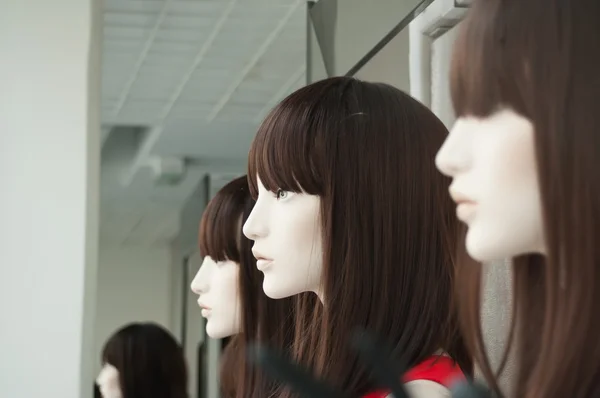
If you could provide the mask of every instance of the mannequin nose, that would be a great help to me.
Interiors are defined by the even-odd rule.
[[[443,145],[436,155],[435,160],[435,164],[437,169],[443,174],[451,177],[455,174],[457,170],[449,155],[445,145]]]
[[[201,265],[199,269],[191,283],[190,287],[193,293],[197,295],[201,294],[206,293],[208,286],[208,278],[206,274],[206,266]]]
[[[435,160],[435,164],[438,170],[443,174],[450,177],[453,177],[465,168],[468,162],[468,152],[467,154],[468,143],[464,142],[461,142],[460,135],[455,132],[455,127],[450,133],[436,155]]]
[[[256,240],[266,235],[266,229],[264,224],[264,220],[262,220],[258,212],[258,203],[257,203],[244,224],[242,229],[243,233],[248,239],[252,240]]]

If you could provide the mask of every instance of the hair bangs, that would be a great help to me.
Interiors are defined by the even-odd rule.
[[[123,338],[120,334],[116,333],[108,340],[104,346],[102,351],[101,358],[102,364],[109,364],[115,367],[120,370],[123,364],[123,357],[122,353],[125,349]]]
[[[248,188],[246,175],[234,180],[221,189],[209,203],[203,213],[199,230],[199,247],[202,256],[209,256],[215,261],[233,261],[239,264],[241,256],[240,254],[241,228],[242,217],[248,196]]]
[[[258,197],[257,176],[267,190],[275,192],[279,189],[300,193],[301,192],[313,195],[323,195],[323,182],[318,170],[323,170],[319,167],[322,162],[323,146],[322,138],[328,127],[327,120],[330,115],[330,104],[339,102],[333,100],[344,86],[339,84],[342,78],[338,78],[324,84],[306,86],[293,93],[276,106],[265,119],[259,129],[250,149],[248,163],[248,170],[250,190],[254,198]]]
[[[526,69],[528,49],[527,21],[523,21],[520,15],[498,0],[476,1],[466,18],[460,26],[453,50],[450,72],[450,90],[452,103],[457,117],[469,115],[485,118],[501,108],[510,108],[523,115],[527,116],[525,105],[525,91],[530,83],[526,77]]]

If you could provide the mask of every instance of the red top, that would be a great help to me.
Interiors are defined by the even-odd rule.
[[[458,380],[464,380],[465,377],[462,371],[452,358],[442,355],[437,355],[428,358],[419,364],[410,369],[403,377],[403,382],[406,383],[417,380],[426,380],[435,382],[443,386],[448,388]],[[367,394],[362,398],[385,398],[391,392],[383,390]]]

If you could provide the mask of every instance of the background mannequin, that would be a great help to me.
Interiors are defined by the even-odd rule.
[[[369,374],[349,348],[346,337],[358,325],[388,340],[398,358],[410,366],[416,365],[440,350],[450,353],[469,373],[470,363],[459,335],[452,302],[453,259],[459,236],[459,224],[454,220],[452,203],[445,193],[450,180],[440,177],[432,163],[423,160],[433,158],[447,134],[445,127],[427,108],[399,90],[387,85],[361,82],[351,78],[340,77],[323,80],[298,90],[273,109],[260,127],[249,153],[250,185],[257,202],[244,227],[244,234],[254,241],[253,252],[265,277],[263,287],[266,294],[275,298],[287,297],[303,292],[314,292],[324,304],[323,314],[311,313],[310,328],[295,340],[295,360],[313,368],[315,373],[346,393],[365,394],[374,390]],[[421,380],[410,383],[414,396],[444,397],[448,390],[436,383]]]
[[[109,363],[105,363],[102,368],[96,380],[96,383],[99,387],[100,393],[103,398],[123,398],[122,390],[120,385],[119,376],[119,370]]]
[[[266,297],[262,290],[262,275],[256,268],[256,262],[251,252],[251,243],[242,233],[242,224],[250,213],[255,201],[250,197],[246,175],[242,176],[225,185],[210,202],[204,212],[200,223],[199,242],[200,250],[205,259],[191,285],[192,290],[199,295],[198,301],[207,320],[207,334],[213,338],[220,338],[234,336],[226,348],[222,358],[221,369],[221,388],[223,397],[265,397],[278,387],[268,379],[263,378],[259,370],[245,365],[245,352],[247,344],[254,341],[268,341],[270,345],[279,349],[287,348],[291,344],[293,336],[293,319],[294,299],[274,301]]]
[[[112,335],[103,347],[102,358],[103,367],[96,380],[103,398],[127,398],[131,397],[164,398],[187,398],[187,373],[185,361],[182,349],[170,333],[161,326],[153,323],[133,323],[123,327]]]
[[[600,100],[600,26],[597,19],[600,14],[600,2],[593,0],[570,1],[550,0],[513,1],[488,0],[475,2],[456,42],[451,77],[452,100],[459,118],[436,158],[437,168],[454,179],[450,191],[458,205],[457,215],[468,227],[466,246],[473,259],[485,262],[505,257],[513,257],[516,320],[513,325],[516,340],[523,349],[517,349],[518,372],[513,389],[516,397],[539,398],[600,396],[600,325],[596,307],[600,301],[600,249],[597,241],[600,234],[600,115],[596,109]],[[465,328],[479,364],[491,385],[497,388],[496,379],[490,370],[482,342],[479,315],[480,267],[468,260],[460,265],[461,301]]]

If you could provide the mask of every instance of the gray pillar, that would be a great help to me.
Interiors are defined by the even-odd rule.
[[[512,299],[513,295],[512,276],[512,270],[510,261],[506,260],[483,265],[482,282],[483,287],[482,294],[482,305],[481,312],[484,341],[486,345],[489,358],[493,369],[497,370],[507,345],[507,339],[510,327],[512,315]],[[511,386],[514,379],[515,368],[514,355],[516,347],[513,343],[513,349],[501,378],[499,380],[499,384],[506,396],[511,396]]]

